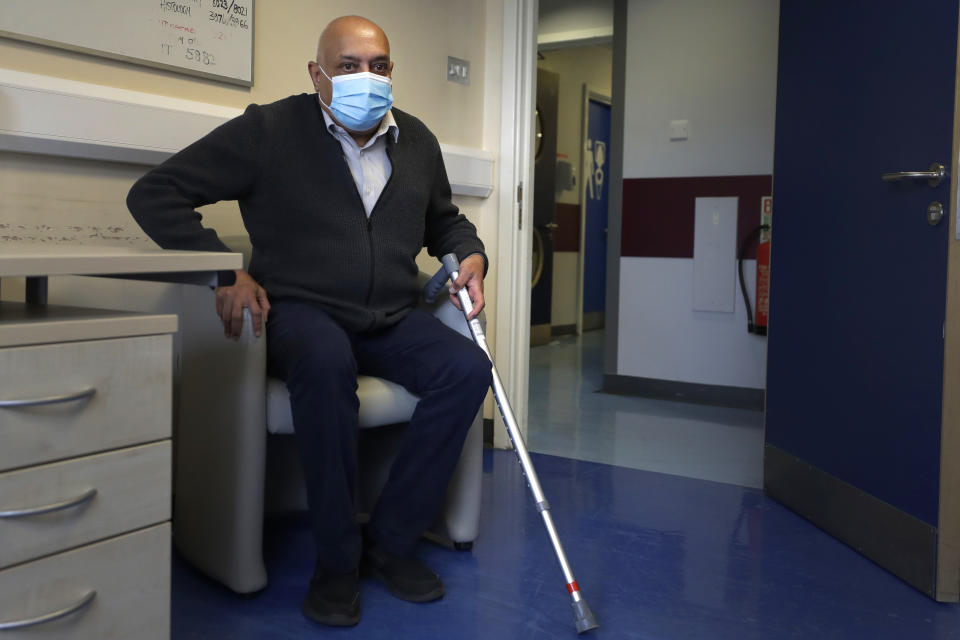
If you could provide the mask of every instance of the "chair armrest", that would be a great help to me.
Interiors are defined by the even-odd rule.
[[[467,435],[459,462],[448,487],[445,506],[434,530],[441,538],[457,543],[470,543],[478,537],[482,497],[483,410],[481,406]],[[431,313],[440,320],[472,341],[468,324],[461,310],[455,307],[448,295],[441,295],[431,304],[421,298],[419,306]],[[422,271],[419,275],[421,290],[431,276]],[[485,330],[485,316],[482,311],[478,318]]]
[[[433,303],[426,302],[421,296],[418,306],[427,311],[439,319],[446,325],[454,329],[466,337],[472,340],[468,324],[461,311],[453,304],[448,295],[439,295]],[[417,277],[421,291],[431,276],[421,271]],[[479,318],[482,328],[486,329],[485,313],[481,312]]]
[[[184,291],[184,311],[181,316],[182,367],[175,469],[174,536],[178,549],[192,564],[237,592],[245,593],[258,590],[267,583],[261,554],[266,436],[265,423],[266,341],[253,335],[251,317],[245,312],[243,333],[237,341],[224,338],[222,326],[214,311],[214,293],[205,287]]]

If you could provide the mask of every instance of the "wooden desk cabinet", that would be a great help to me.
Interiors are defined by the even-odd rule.
[[[90,639],[135,638],[142,640],[169,638],[172,382],[172,334],[177,328],[177,316],[140,314],[51,306],[33,306],[4,302],[0,304],[0,639],[53,638]]]

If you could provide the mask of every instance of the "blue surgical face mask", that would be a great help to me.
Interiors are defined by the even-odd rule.
[[[331,77],[320,67],[321,72],[332,82],[332,96],[330,105],[324,104],[341,124],[348,129],[359,132],[368,131],[378,124],[390,109],[393,101],[391,78],[368,72],[348,74]]]

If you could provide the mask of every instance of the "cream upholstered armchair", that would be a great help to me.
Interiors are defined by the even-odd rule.
[[[284,383],[266,377],[266,340],[254,338],[249,317],[245,318],[243,334],[238,341],[227,340],[214,310],[213,292],[204,287],[184,287],[178,421],[175,437],[174,500],[174,541],[179,552],[195,567],[239,594],[259,590],[268,582],[261,550],[264,513],[306,508],[301,471],[294,444],[289,398]],[[402,433],[401,424],[409,420],[418,399],[396,384],[377,378],[361,376],[358,381],[361,433],[359,507],[363,513],[371,509],[388,473]],[[478,412],[450,485],[445,508],[431,533],[461,549],[469,548],[478,534],[482,467],[482,414]],[[445,298],[428,308],[444,322],[469,337],[469,331],[461,313]],[[249,259],[249,240],[245,237],[225,237],[223,242]]]

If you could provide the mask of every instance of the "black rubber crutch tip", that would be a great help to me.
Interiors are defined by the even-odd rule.
[[[578,635],[596,628],[599,626],[593,613],[585,600],[581,598],[579,601],[571,603],[575,612],[575,622]]]

